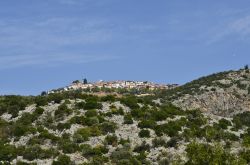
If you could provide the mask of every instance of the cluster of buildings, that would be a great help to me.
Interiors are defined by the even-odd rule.
[[[80,81],[78,80],[74,81],[69,85],[63,88],[61,88],[54,90],[48,91],[47,94],[52,93],[63,91],[76,90],[82,89],[83,90],[102,89],[106,88],[107,89],[147,89],[151,90],[162,89],[170,89],[174,88],[178,86],[177,84],[159,84],[146,81],[119,81],[121,80],[113,81],[100,81],[92,83],[88,83],[85,78],[85,80],[84,81]]]
[[[64,90],[68,90],[85,89],[102,88],[117,89],[121,88],[130,89],[147,89],[151,90],[160,89],[169,89],[178,86],[177,84],[167,84],[169,85],[158,84],[146,81],[100,81],[93,83],[86,83],[79,81],[74,81],[71,85],[67,86]]]

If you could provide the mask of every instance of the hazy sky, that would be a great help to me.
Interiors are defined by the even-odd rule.
[[[104,80],[147,80],[162,83],[178,83],[182,84],[203,75],[231,69],[238,69],[246,64],[250,64],[250,0],[245,0],[0,0],[0,94],[39,94],[41,91],[61,87],[67,85],[72,81],[86,77],[89,81]]]

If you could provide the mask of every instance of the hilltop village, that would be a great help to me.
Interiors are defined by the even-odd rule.
[[[97,82],[92,82],[94,83],[87,82],[87,78],[82,81],[78,80],[74,81],[69,85],[63,88],[58,89],[49,91],[48,93],[52,93],[60,91],[79,90],[84,90],[103,89],[128,89],[126,90],[135,89],[139,90],[144,89],[146,89],[151,91],[159,89],[170,89],[174,88],[178,86],[178,84],[159,84],[147,81],[129,81],[123,80],[107,81],[103,81],[101,80]]]

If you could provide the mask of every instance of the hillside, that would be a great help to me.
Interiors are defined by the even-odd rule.
[[[247,111],[249,111],[250,107],[250,75],[249,70],[242,69],[237,71],[230,71],[213,74],[209,76],[200,78],[170,91],[167,94],[167,100],[169,100],[175,105],[180,107],[184,109],[199,109],[205,112],[212,114],[223,116],[232,116],[235,114]]]
[[[49,94],[42,96],[0,96],[0,164],[9,164],[68,165],[72,164],[89,165],[114,164],[120,165],[139,165],[146,164],[150,165],[183,164],[191,165],[200,164],[250,164],[250,123],[249,100],[250,75],[248,70],[244,70],[224,72],[201,78],[174,89],[158,91],[155,95],[140,97],[130,94],[116,96],[112,95],[99,96],[85,93],[80,90]]]

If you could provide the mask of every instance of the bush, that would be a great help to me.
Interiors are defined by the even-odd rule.
[[[99,124],[99,120],[98,117],[87,117],[89,118],[85,118],[85,124],[89,126],[91,126]]]
[[[152,113],[152,117],[155,119],[153,120],[160,121],[164,120],[169,117],[172,118],[177,115],[184,115],[185,113],[185,111],[179,109],[181,108],[178,108],[171,104],[167,104],[169,105],[164,105],[160,107],[160,110],[154,111]]]
[[[0,143],[0,160],[5,161],[10,161],[14,159],[15,157],[16,159],[16,155],[17,155],[15,146],[9,145],[8,144],[6,145],[1,142]]]
[[[227,129],[228,126],[231,126],[231,122],[225,119],[221,119],[220,121],[219,119],[219,127],[223,129]]]
[[[250,150],[244,150],[240,152],[240,157],[247,161],[248,165],[250,162]]]
[[[153,146],[154,147],[159,147],[166,146],[166,141],[164,139],[160,138],[155,138],[155,140],[154,138],[152,142]]]
[[[44,106],[48,104],[48,100],[46,96],[38,96],[36,97],[35,98],[35,102],[37,107],[42,106]]]
[[[39,138],[44,140],[49,139],[54,143],[58,142],[60,138],[56,136],[55,135],[48,132],[48,130],[46,130],[43,128],[38,128],[38,130],[40,133],[38,137]]]
[[[101,101],[106,102],[114,102],[116,100],[114,95],[108,95],[103,97],[102,96]]]
[[[136,97],[130,96],[128,97],[124,97],[121,99],[121,103],[125,104],[127,106],[132,109],[136,109],[139,108],[139,104],[138,106]]]
[[[73,137],[75,142],[77,143],[81,143],[90,139],[88,138],[91,137],[91,132],[89,128],[82,128],[78,130],[74,135],[74,137]]]
[[[110,107],[111,111],[107,113],[108,116],[117,115],[124,115],[124,112],[122,108],[121,107],[118,109],[114,107]]]
[[[75,143],[68,140],[63,140],[59,142],[59,150],[60,148],[63,152],[63,153],[67,154],[74,153],[79,150],[79,146]]]
[[[71,118],[70,121],[71,124],[78,124],[85,125],[86,124],[86,120],[85,116],[75,116]]]
[[[220,146],[217,145],[213,146],[205,144],[202,144],[194,143],[193,142],[189,144],[186,149],[187,155],[189,160],[188,160],[187,164],[227,164],[226,162],[230,162],[229,164],[246,164],[242,162],[240,163],[237,157],[236,157],[225,150]]]
[[[143,142],[141,145],[135,147],[133,151],[139,153],[147,151],[149,152],[150,150],[150,145],[148,144],[144,141]]]
[[[111,122],[105,122],[100,125],[100,130],[101,130],[103,134],[112,133],[114,133],[117,127],[115,123]]]
[[[95,110],[88,110],[85,114],[86,117],[91,117],[98,116],[98,112]]]
[[[93,148],[91,148],[91,146],[87,144],[84,144],[80,146],[80,150],[82,151],[83,156],[89,158],[87,157],[91,157],[93,158],[95,156],[100,156],[104,154],[108,153],[108,149],[103,146],[97,146]]]
[[[57,161],[53,161],[52,165],[73,165],[73,164],[70,159],[71,158],[65,155],[59,155]]]
[[[7,112],[7,113],[12,114],[12,117],[16,117],[18,116],[18,112],[25,109],[29,104],[32,104],[32,99],[31,97],[27,97],[19,96],[10,95],[8,96],[1,97],[0,102],[0,115]]]
[[[124,116],[124,124],[133,124],[133,120],[131,115],[129,114],[128,114]]]
[[[250,147],[250,136],[245,136],[243,139],[243,145],[246,147]]]
[[[55,103],[60,104],[62,100],[63,100],[65,96],[63,95],[66,93],[51,93],[53,94],[49,94],[48,97],[48,101],[51,102],[53,101]]]
[[[40,107],[37,107],[34,113],[37,115],[42,115],[44,111],[44,109]]]
[[[57,129],[61,131],[65,129],[70,129],[71,125],[70,123],[58,123],[57,128]]]
[[[154,128],[156,126],[156,122],[152,120],[142,120],[142,121],[138,123],[138,127],[141,128]]]
[[[115,135],[108,135],[105,137],[105,141],[108,145],[117,146],[118,140],[117,136]]]
[[[134,158],[131,151],[130,150],[130,146],[127,145],[121,148],[117,148],[114,152],[111,153],[110,157],[112,161],[113,164],[140,164],[139,161]],[[138,162],[139,163],[134,163],[134,162]]]
[[[80,144],[80,149],[84,157],[89,157],[93,155],[93,151],[91,146],[88,144],[82,144],[81,146]]]
[[[167,143],[166,147],[176,147],[178,143],[179,138],[175,137],[172,137]]]
[[[86,110],[95,109],[101,109],[102,108],[102,104],[98,102],[96,98],[89,98],[85,100],[87,101],[86,102],[83,108]]]
[[[144,129],[139,132],[139,137],[144,138],[149,138],[150,136],[150,131],[148,130],[144,130]]]
[[[78,104],[77,102],[75,106],[79,109],[84,109],[85,103],[86,102],[78,102]]]
[[[72,112],[72,110],[67,107],[67,104],[61,104],[55,112],[55,117],[56,119],[60,119],[71,114]]]
[[[250,127],[250,112],[243,112],[243,113],[235,115],[233,118],[233,122],[235,126],[236,129],[242,128],[242,126],[245,126]]]
[[[26,148],[25,149],[22,154],[23,158],[28,160],[31,161],[37,159],[45,159],[57,156],[58,155],[58,151],[57,151],[53,149],[46,150],[40,149],[42,148],[38,145],[36,145]]]
[[[17,124],[15,124],[11,127],[11,131],[13,136],[20,137],[26,134],[31,133],[35,133],[36,131],[36,129],[34,127],[21,124],[15,123]]]
[[[178,131],[181,131],[182,130],[182,126],[184,126],[186,124],[185,121],[186,123],[185,119],[179,119],[181,120],[171,121],[165,124],[159,125],[156,126],[155,129],[156,134],[159,136],[163,135],[163,133],[164,133],[170,136],[171,137],[176,136],[178,135]]]

